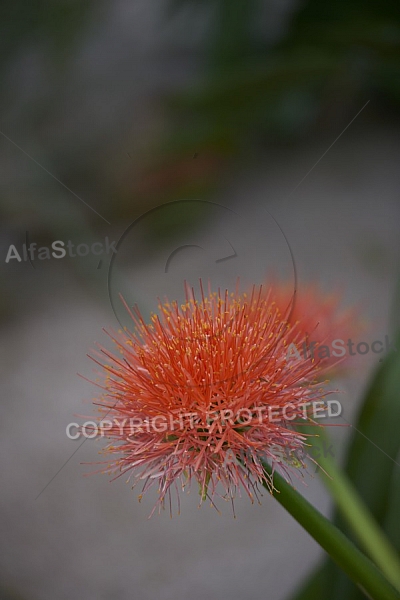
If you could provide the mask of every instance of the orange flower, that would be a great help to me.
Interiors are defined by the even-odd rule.
[[[267,459],[288,478],[306,464],[295,454],[305,446],[307,437],[294,429],[293,422],[312,422],[305,404],[322,399],[327,393],[317,379],[318,361],[309,359],[293,364],[287,361],[287,343],[301,338],[301,330],[295,325],[288,325],[283,314],[262,287],[254,287],[250,295],[211,293],[205,297],[201,283],[201,301],[196,301],[193,290],[186,292],[186,303],[179,307],[176,302],[159,304],[159,315],[153,315],[149,324],[145,323],[137,308],[133,312],[125,305],[135,325],[135,332],[124,330],[110,336],[119,350],[119,357],[103,349],[96,356],[110,359],[106,366],[94,359],[103,368],[105,393],[100,402],[99,425],[111,442],[104,450],[109,459],[101,470],[119,476],[126,474],[144,483],[142,493],[157,483],[160,509],[175,489],[179,501],[179,488],[185,489],[193,479],[199,483],[201,502],[208,497],[211,501],[215,495],[232,500],[242,486],[253,501],[259,483],[265,483],[273,491],[273,479],[263,469],[260,459]]]
[[[288,359],[299,360],[307,357],[318,360],[320,368],[320,374],[336,375],[343,372],[349,355],[346,343],[349,338],[357,339],[358,335],[367,329],[366,323],[361,319],[359,308],[350,308],[344,311],[341,307],[341,296],[340,292],[325,294],[315,282],[301,286],[295,293],[290,284],[274,282],[271,286],[270,296],[276,303],[281,313],[286,315],[289,324],[296,326],[288,336]]]

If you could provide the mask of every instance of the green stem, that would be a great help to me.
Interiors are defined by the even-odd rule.
[[[276,472],[273,474],[275,487],[280,491],[273,495],[278,501],[305,529],[321,546],[347,575],[373,600],[400,600],[400,595],[385,578],[375,565],[334,525],[316,509],[298,492]],[[270,477],[272,473],[272,467],[263,461],[263,467]]]
[[[316,461],[323,470],[319,472],[323,482],[332,494],[338,508],[366,552],[381,570],[389,581],[400,591],[400,560],[396,551],[392,546],[359,496],[357,492],[345,473],[341,471],[334,460],[328,455],[318,456]],[[325,431],[321,427],[303,426],[300,431],[312,435],[307,439],[314,446],[322,439],[329,449],[330,441]]]

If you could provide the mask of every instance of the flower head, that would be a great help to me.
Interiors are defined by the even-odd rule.
[[[125,305],[133,321],[133,332],[126,329],[110,335],[119,352],[119,356],[102,349],[96,355],[109,358],[107,364],[97,361],[102,367],[104,395],[100,401],[100,426],[107,421],[104,430],[111,443],[104,449],[108,459],[102,470],[117,476],[128,474],[128,480],[143,481],[143,493],[153,485],[157,484],[160,509],[175,489],[179,504],[179,489],[185,489],[193,480],[198,483],[201,501],[216,495],[232,500],[242,487],[252,499],[257,495],[257,484],[265,484],[272,492],[274,479],[263,470],[262,459],[267,460],[287,477],[306,465],[296,452],[303,449],[307,439],[292,424],[310,422],[306,404],[321,399],[327,393],[318,381],[318,361],[309,359],[292,364],[286,360],[288,341],[301,336],[301,331],[287,322],[286,317],[262,286],[253,288],[251,294],[211,292],[205,297],[201,283],[201,299],[197,300],[193,291],[187,289],[186,302],[180,306],[175,302],[160,304],[158,314],[153,314],[149,323],[145,322],[137,308],[132,311]]]
[[[269,294],[281,312],[287,315],[288,323],[295,326],[288,335],[288,357],[300,359],[309,356],[318,360],[321,374],[336,375],[345,370],[345,364],[348,358],[345,347],[345,340],[355,337],[367,329],[367,324],[360,316],[360,310],[356,306],[345,310],[341,308],[342,295],[338,292],[328,294],[323,292],[318,283],[310,283],[302,286],[295,292],[289,284],[275,281],[271,284]]]

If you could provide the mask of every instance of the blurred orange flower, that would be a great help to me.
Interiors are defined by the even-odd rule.
[[[269,293],[271,298],[275,301],[279,310],[293,327],[292,332],[288,334],[288,360],[303,360],[308,357],[318,362],[321,375],[333,376],[345,371],[349,355],[346,345],[348,339],[357,339],[358,335],[367,329],[367,323],[361,316],[360,307],[342,308],[342,295],[339,291],[328,294],[322,290],[317,283],[310,283],[302,286],[295,292],[290,284],[275,281],[271,285]]]

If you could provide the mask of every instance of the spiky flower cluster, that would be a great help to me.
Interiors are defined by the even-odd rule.
[[[171,492],[175,490],[179,501],[179,491],[190,487],[190,481],[196,480],[200,489],[200,502],[208,497],[212,502],[215,495],[232,500],[242,487],[252,499],[257,495],[257,484],[263,484],[273,492],[273,479],[263,469],[262,460],[267,460],[287,477],[301,472],[304,463],[296,458],[296,451],[303,448],[307,439],[294,425],[309,422],[310,418],[304,411],[304,404],[324,397],[326,393],[318,379],[318,363],[312,359],[291,363],[286,360],[287,341],[297,340],[296,325],[290,325],[263,287],[253,287],[251,294],[210,293],[205,297],[201,283],[201,299],[196,301],[193,290],[186,292],[186,303],[180,306],[176,302],[160,304],[158,314],[153,314],[150,323],[146,324],[138,309],[128,310],[134,324],[133,331],[126,330],[110,334],[119,351],[119,357],[102,348],[96,355],[109,358],[107,363],[94,359],[103,369],[105,393],[100,401],[100,420],[106,418],[119,423],[106,430],[110,443],[104,450],[108,458],[102,470],[117,476],[128,474],[128,481],[143,482],[142,494],[154,484],[158,487],[158,506],[163,508],[167,497],[171,504]],[[268,419],[268,410],[272,407],[281,416],[277,419]],[[284,410],[290,404],[290,420]]]
[[[289,348],[296,348],[298,353],[303,357],[308,353],[311,357],[317,356],[321,374],[332,376],[345,372],[348,357],[338,360],[337,355],[324,351],[320,347],[331,348],[333,341],[338,338],[355,337],[365,331],[368,327],[360,307],[350,307],[345,310],[341,309],[342,295],[336,290],[328,294],[316,283],[305,283],[295,293],[291,284],[280,282],[272,282],[269,288],[269,294],[283,315],[286,314],[288,323],[296,326],[288,336]]]

